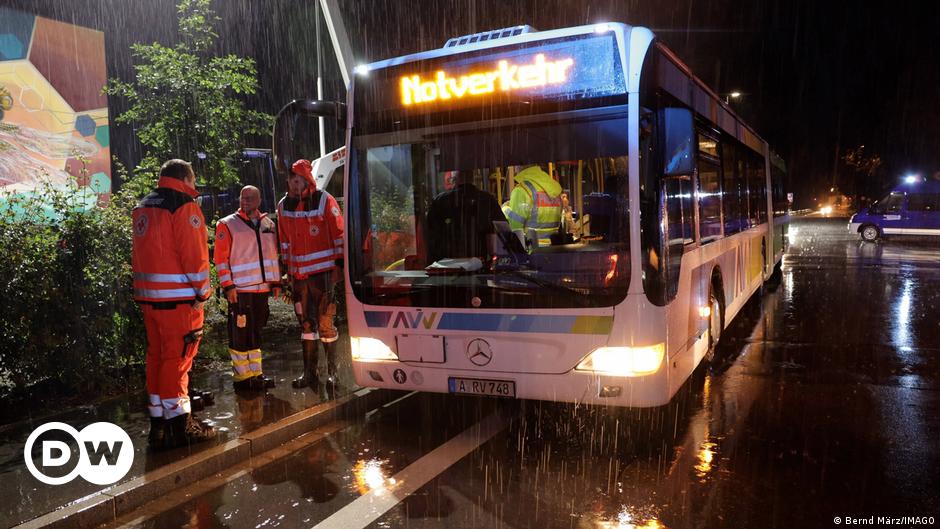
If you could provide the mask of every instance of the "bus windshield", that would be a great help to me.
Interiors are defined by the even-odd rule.
[[[354,294],[364,304],[436,307],[545,308],[613,306],[625,298],[629,281],[627,134],[626,107],[599,116],[596,112],[573,113],[563,120],[557,115],[490,124],[473,123],[354,137],[347,202],[349,223],[348,263]]]

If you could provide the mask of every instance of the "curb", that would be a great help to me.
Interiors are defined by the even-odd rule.
[[[210,476],[251,458],[259,456],[323,425],[340,417],[360,414],[401,397],[400,392],[371,388],[364,388],[336,400],[317,405],[213,447],[146,473],[127,482],[80,499],[67,506],[18,525],[14,529],[57,528],[90,528],[114,521],[119,517],[183,485],[192,483]]]

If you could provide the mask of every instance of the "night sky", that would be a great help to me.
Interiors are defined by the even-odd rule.
[[[843,3],[831,1],[747,1],[697,0],[631,1],[601,0],[578,2],[560,0],[423,2],[415,0],[359,1],[359,10],[351,8],[360,24],[350,30],[355,41],[365,43],[360,56],[369,60],[385,58],[387,49],[403,54],[441,45],[448,37],[523,23],[543,30],[608,20],[649,27],[719,95],[740,90],[745,96],[732,102],[732,107],[786,158],[798,203],[806,205],[806,200],[834,184],[849,193],[878,194],[911,171],[929,176],[940,169],[940,33],[940,11],[918,2]],[[859,181],[835,163],[846,149],[862,145],[883,158],[882,170],[871,181]],[[420,24],[415,20],[415,13],[423,13]]]
[[[719,95],[738,90],[745,95],[731,104],[788,161],[791,189],[795,190],[799,206],[834,183],[848,193],[878,194],[909,172],[931,175],[940,169],[940,51],[937,41],[940,11],[922,2],[906,2],[762,1],[684,0],[678,1],[448,0],[339,0],[358,62],[367,62],[442,46],[449,37],[520,24],[549,29],[610,20],[649,27]],[[314,96],[316,71],[314,2],[303,0],[219,0],[215,2],[223,21],[219,51],[256,57],[263,92],[250,103],[272,113],[292,98]],[[110,75],[128,79],[132,74],[128,45],[135,41],[172,43],[176,37],[175,5],[169,0],[0,0],[0,4],[105,31]],[[882,157],[884,164],[874,179],[860,180],[836,162],[846,149],[860,145]],[[115,153],[130,164],[139,155],[125,126],[112,131]],[[327,95],[341,98],[342,86],[334,64],[327,60]],[[111,100],[112,117],[123,108],[121,101]]]

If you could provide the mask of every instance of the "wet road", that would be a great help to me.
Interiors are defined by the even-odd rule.
[[[217,443],[210,443],[156,453],[147,450],[149,419],[142,403],[146,402],[146,391],[141,391],[26,421],[2,425],[0,431],[0,527],[7,527],[32,519],[100,491],[103,487],[78,479],[64,485],[50,486],[43,484],[29,474],[23,458],[24,444],[30,433],[41,424],[53,421],[64,422],[78,429],[98,421],[117,423],[127,432],[133,442],[135,454],[134,463],[129,472],[119,483],[131,481],[147,472],[177,461],[189,454],[209,449]],[[277,380],[277,387],[262,394],[254,393],[237,394],[232,390],[229,367],[199,373],[193,380],[196,387],[212,391],[217,402],[196,415],[212,422],[220,431],[219,442],[234,439],[241,435],[328,400],[326,392],[292,388],[289,381],[303,372],[299,344],[293,331],[290,335],[267,333],[263,365],[265,374]],[[348,352],[348,338],[340,341],[339,370],[342,395],[355,389]],[[75,448],[74,442],[63,435],[60,439]],[[64,474],[68,467],[64,467],[59,473]]]
[[[937,241],[863,244],[845,230],[845,219],[799,219],[779,285],[752,299],[725,334],[713,366],[700,368],[668,406],[653,410],[615,410],[543,403],[412,394],[350,423],[337,423],[323,437],[273,462],[263,461],[183,490],[124,519],[122,525],[151,528],[362,527],[569,527],[574,528],[835,527],[834,517],[931,516],[940,523],[940,250]]]

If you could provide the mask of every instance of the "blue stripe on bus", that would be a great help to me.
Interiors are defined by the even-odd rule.
[[[388,311],[365,311],[364,313],[368,327],[386,327],[388,326],[392,316],[392,312]]]
[[[435,327],[432,322],[430,327],[425,324],[423,318],[429,315],[433,318],[435,313],[426,311],[420,323],[410,321],[418,314],[396,318],[396,322],[404,323],[401,328],[415,328],[422,326],[427,329],[467,331],[513,332],[571,334],[609,334],[613,321],[612,316],[559,316],[504,314],[486,314],[444,313]],[[367,326],[371,328],[388,328],[392,323],[393,311],[364,311]]]

